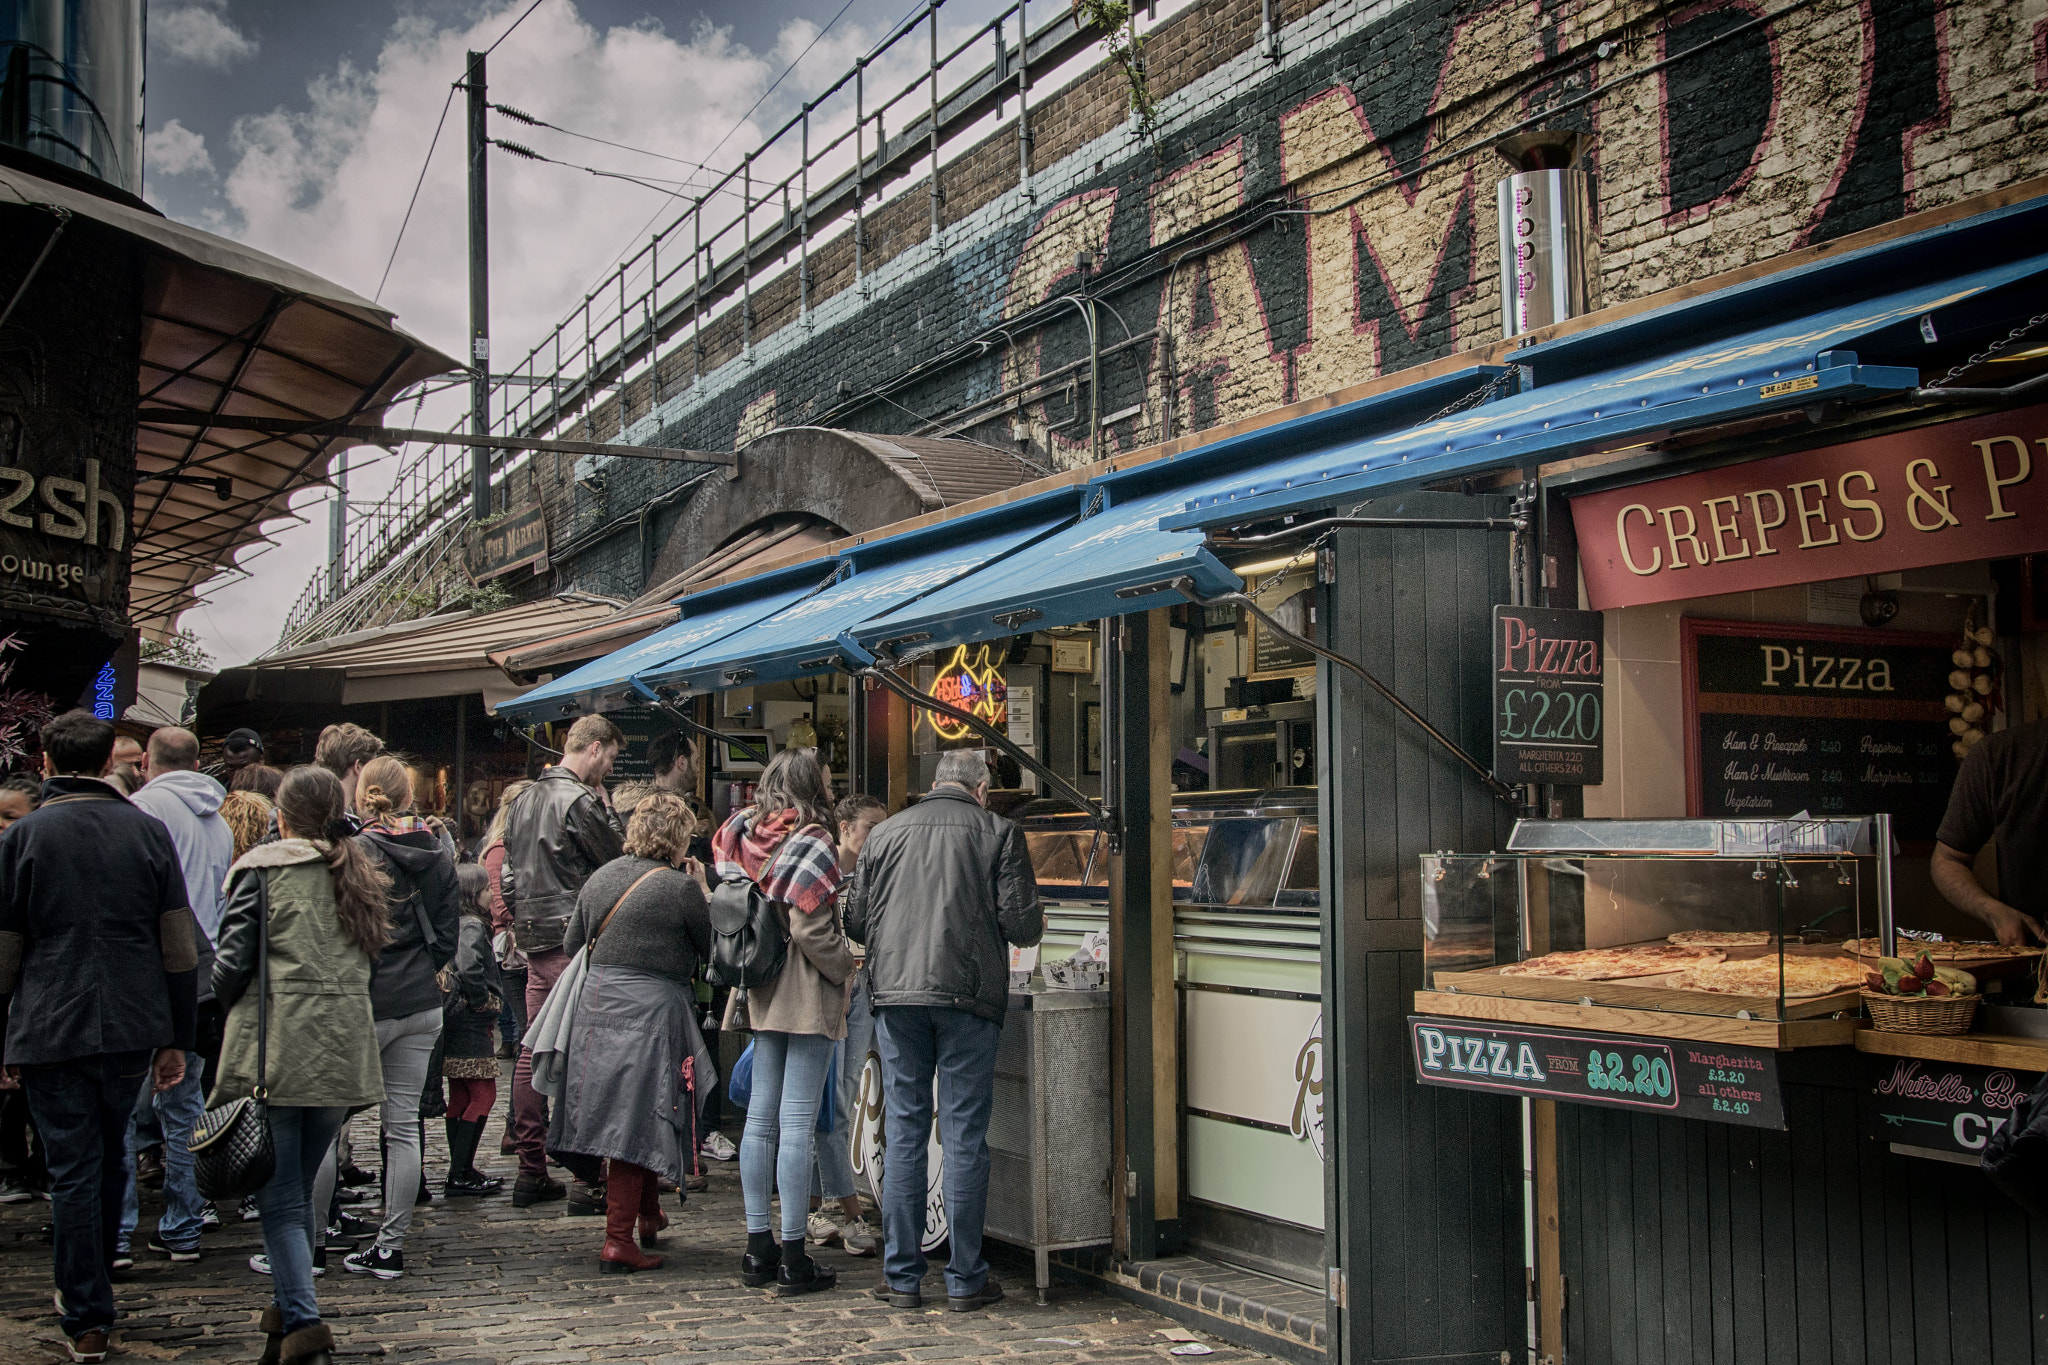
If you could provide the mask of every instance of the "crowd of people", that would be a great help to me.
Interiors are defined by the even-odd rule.
[[[450,1153],[443,1198],[486,1199],[506,1190],[484,1167],[503,1062],[515,1062],[498,1152],[518,1158],[509,1201],[603,1217],[599,1267],[608,1274],[659,1270],[666,1193],[706,1188],[706,1160],[738,1160],[747,1238],[738,1278],[786,1297],[834,1289],[837,1275],[806,1243],[883,1259],[874,1297],[899,1308],[922,1306],[928,1139],[935,1119],[945,1151],[948,1307],[971,1312],[1003,1298],[981,1252],[995,1061],[1007,1000],[1009,946],[1035,944],[1044,926],[1022,833],[986,808],[989,769],[978,750],[943,754],[932,791],[894,817],[872,796],[833,799],[830,775],[813,749],[785,749],[768,764],[749,804],[709,831],[693,809],[696,751],[683,735],[658,736],[649,748],[654,781],[606,786],[623,737],[602,715],[575,721],[558,761],[505,789],[472,858],[442,821],[419,812],[410,768],[360,725],[327,726],[306,766],[272,769],[253,730],[228,735],[221,764],[201,772],[197,738],[168,726],[139,746],[87,712],[70,711],[42,730],[42,779],[0,778],[0,1204],[48,1197],[56,1307],[74,1362],[103,1361],[116,1315],[114,1283],[134,1264],[141,1184],[161,1183],[163,1206],[146,1252],[191,1262],[225,1211],[202,1197],[189,1145],[207,1107],[258,1098],[275,1157],[268,1183],[226,1216],[260,1221],[270,1299],[261,1316],[268,1365],[330,1365],[335,1343],[315,1291],[333,1250],[347,1272],[397,1281],[415,1207],[432,1199],[423,1167],[425,1120],[442,1117]],[[870,1046],[881,1058],[887,1140],[877,1233],[855,1189],[850,1123]],[[742,985],[730,967],[734,927],[710,913],[714,901],[760,905],[782,950],[769,975]],[[725,1135],[720,1034],[744,1032],[745,1124],[737,1147]],[[377,1109],[382,1197],[374,1220],[349,1135],[349,1117]]]

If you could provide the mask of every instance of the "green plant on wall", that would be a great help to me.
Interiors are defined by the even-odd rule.
[[[1131,21],[1131,6],[1123,0],[1073,0],[1074,11],[1084,22],[1102,31],[1104,54],[1121,69],[1126,79],[1131,113],[1137,123],[1139,135],[1156,150],[1156,103],[1147,84],[1143,55],[1146,39],[1137,33]]]
[[[188,630],[176,630],[166,640],[160,641],[144,638],[140,643],[140,659],[146,663],[163,663],[197,669],[211,669],[214,663],[213,657],[202,645],[195,632]]]

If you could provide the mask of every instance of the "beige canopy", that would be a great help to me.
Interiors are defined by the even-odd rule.
[[[296,266],[223,237],[11,168],[0,168],[0,199],[87,218],[136,238],[145,251],[138,397],[149,409],[306,422],[348,419],[377,423],[393,396],[410,385],[461,365],[394,326],[392,311]],[[148,636],[162,638],[205,580],[232,564],[238,549],[266,540],[261,524],[290,514],[291,492],[326,480],[330,454],[353,443],[332,437],[259,435],[204,426],[139,426],[130,597],[130,619]],[[224,502],[212,484],[182,482],[170,476],[230,480]]]

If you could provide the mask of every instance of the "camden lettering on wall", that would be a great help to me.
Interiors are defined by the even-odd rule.
[[[1761,589],[2048,550],[2048,406],[2036,406],[1620,488],[1572,500],[1588,602],[1596,610]]]

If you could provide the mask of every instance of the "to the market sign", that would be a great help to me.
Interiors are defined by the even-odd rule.
[[[1714,469],[1576,498],[1573,513],[1590,604],[1595,610],[1729,593],[2048,550],[2048,406],[2040,406]]]
[[[548,563],[546,524],[542,506],[536,502],[514,509],[481,527],[471,526],[467,553],[467,565],[472,582],[480,582],[531,564],[536,573],[544,571]]]

